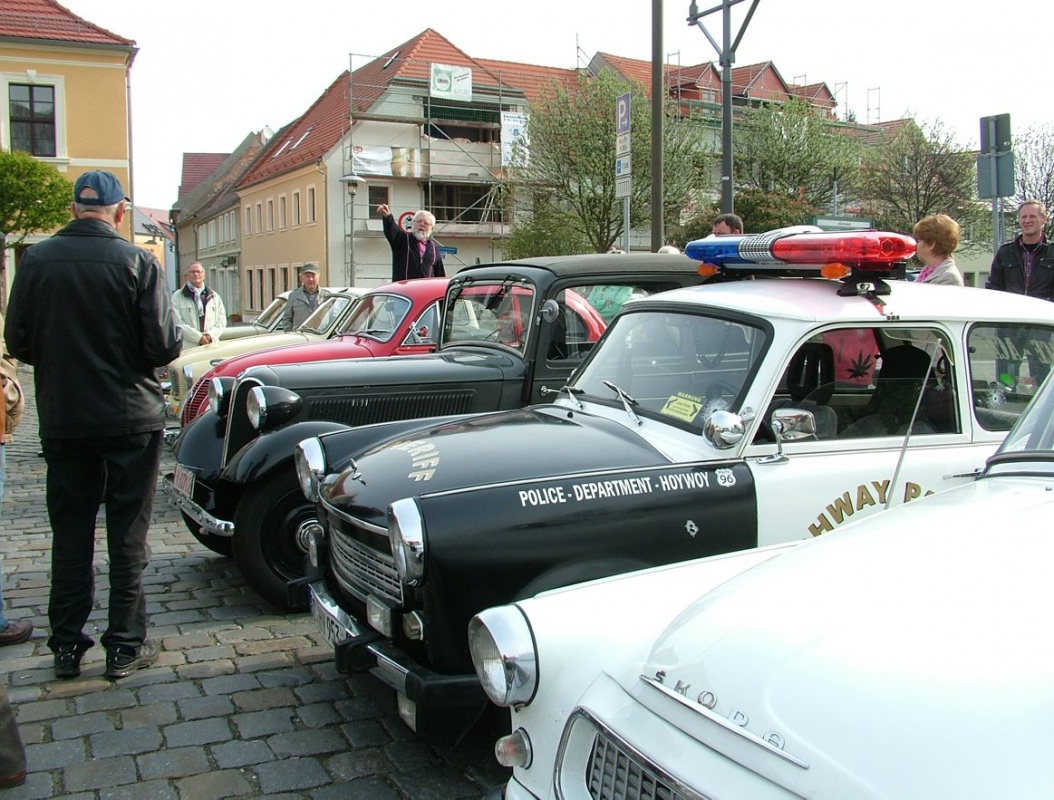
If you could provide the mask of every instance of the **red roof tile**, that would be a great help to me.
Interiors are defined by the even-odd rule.
[[[122,37],[83,19],[53,0],[4,0],[0,6],[0,37],[58,41],[114,46],[134,49],[135,41]]]
[[[194,189],[204,180],[208,177],[226,160],[230,154],[222,153],[183,153],[183,159],[181,181],[177,197],[181,199]]]
[[[574,87],[577,83],[579,74],[577,70],[480,58],[475,60],[498,76],[503,84],[512,86],[524,92],[528,101],[533,102],[554,82],[565,87]]]

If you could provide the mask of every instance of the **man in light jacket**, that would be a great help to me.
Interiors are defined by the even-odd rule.
[[[179,326],[183,333],[183,340],[186,347],[209,344],[218,340],[227,323],[227,315],[224,304],[219,294],[205,284],[205,272],[201,263],[193,262],[185,273],[186,283],[172,295],[172,306]]]

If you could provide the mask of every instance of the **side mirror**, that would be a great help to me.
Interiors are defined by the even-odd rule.
[[[548,323],[552,323],[559,317],[560,313],[559,305],[554,299],[547,299],[544,303],[541,310],[541,315],[544,322]]]

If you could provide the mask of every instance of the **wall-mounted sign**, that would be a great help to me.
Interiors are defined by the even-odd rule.
[[[431,63],[430,95],[435,98],[439,98],[469,102],[472,100],[472,68]]]

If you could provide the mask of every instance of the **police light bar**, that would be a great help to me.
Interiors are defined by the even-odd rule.
[[[811,269],[818,271],[831,264],[841,264],[855,270],[870,272],[886,272],[915,255],[916,241],[910,236],[890,232],[867,230],[825,232],[814,226],[794,226],[757,234],[740,234],[709,237],[691,242],[686,246],[685,253],[690,258],[725,270],[772,271]]]

